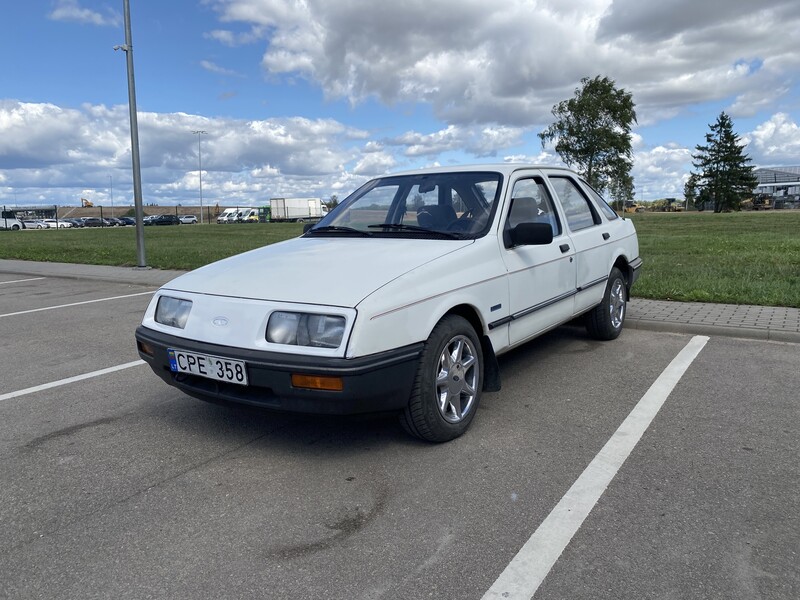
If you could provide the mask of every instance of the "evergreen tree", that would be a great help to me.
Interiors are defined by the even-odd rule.
[[[687,206],[694,206],[699,209],[700,208],[697,204],[698,198],[698,178],[695,173],[691,173],[684,186],[684,197],[687,203]]]
[[[752,195],[757,183],[757,178],[753,172],[754,167],[750,164],[751,160],[744,152],[744,145],[738,135],[734,133],[732,119],[723,111],[717,119],[716,123],[709,125],[711,131],[705,135],[706,145],[696,145],[697,154],[693,155],[693,166],[700,171],[694,174],[697,192],[697,201],[712,201],[716,213],[731,210],[738,210],[743,199]]]
[[[539,134],[543,147],[546,142],[556,140],[555,150],[567,165],[574,166],[592,187],[601,192],[610,186],[620,192],[618,200],[632,192],[633,185],[630,173],[632,162],[631,127],[636,121],[635,105],[631,94],[622,89],[617,89],[614,81],[607,77],[597,76],[593,79],[582,78],[582,89],[576,89],[574,98],[563,101],[553,107],[552,114],[557,120]]]

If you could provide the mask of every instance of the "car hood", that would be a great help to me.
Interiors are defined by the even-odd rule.
[[[233,297],[346,307],[355,307],[365,298],[389,282],[418,267],[472,244],[473,240],[457,240],[349,238],[297,238],[268,246],[213,263],[181,276],[165,285],[164,289]]]

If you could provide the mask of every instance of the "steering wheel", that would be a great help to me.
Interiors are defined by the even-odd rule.
[[[471,218],[462,216],[462,217],[448,224],[447,230],[455,232],[468,232],[472,231],[476,224],[475,220]]]

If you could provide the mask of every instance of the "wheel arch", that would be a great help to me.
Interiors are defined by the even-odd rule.
[[[501,385],[499,365],[491,341],[485,332],[484,324],[477,310],[472,306],[468,304],[461,304],[453,307],[446,312],[442,317],[443,318],[448,315],[459,315],[471,324],[479,338],[484,358],[483,391],[492,392],[500,390]]]
[[[632,270],[627,259],[624,255],[619,255],[616,259],[612,266],[612,269],[616,267],[622,274],[625,281],[626,296],[627,296],[626,300],[630,300],[630,296],[632,277]]]

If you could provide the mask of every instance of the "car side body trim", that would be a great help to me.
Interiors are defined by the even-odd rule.
[[[577,292],[581,292],[601,284],[605,284],[608,279],[607,275],[606,277],[599,278],[596,280],[588,283],[584,285],[577,288]]]
[[[493,322],[488,325],[489,329],[491,330],[516,320],[553,305],[557,303],[575,296],[581,289],[576,289],[533,306]]]

